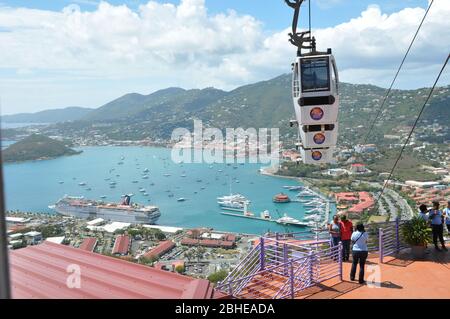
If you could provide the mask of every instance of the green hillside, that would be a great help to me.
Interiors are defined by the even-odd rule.
[[[7,123],[53,123],[71,121],[79,120],[85,116],[93,110],[89,108],[75,107],[66,107],[68,108],[48,110],[34,113],[23,113],[11,115],[5,115],[1,117],[1,121]]]
[[[47,159],[78,154],[81,153],[68,147],[64,143],[52,139],[42,135],[33,134],[14,144],[2,151],[3,160],[6,162],[16,162],[34,160]]]
[[[112,139],[125,140],[137,140],[145,138],[170,138],[173,129],[179,127],[192,128],[194,119],[202,119],[205,125],[224,129],[229,127],[280,128],[280,133],[285,140],[294,140],[297,135],[296,130],[289,127],[289,121],[295,117],[291,95],[291,76],[286,74],[270,80],[240,87],[229,92],[208,88],[201,90],[187,90],[176,88],[161,90],[149,95],[129,94],[111,102],[90,113],[81,121],[56,126],[48,133],[75,134],[82,136],[100,134]],[[362,142],[382,100],[386,93],[385,89],[371,85],[358,85],[341,83],[339,88],[341,105],[339,117],[340,125],[340,136],[339,143],[352,145]],[[384,134],[396,134],[395,130],[403,126],[411,125],[430,89],[419,89],[417,90],[393,90],[383,112],[368,142],[383,143]],[[450,117],[450,86],[437,89],[424,114],[422,120],[430,122],[436,121],[446,125]]]

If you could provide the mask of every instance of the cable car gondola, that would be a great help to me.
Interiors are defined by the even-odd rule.
[[[301,3],[305,0],[296,0],[292,2],[286,0],[287,4],[295,9],[293,25],[293,31],[290,35],[290,42],[298,48],[296,60],[292,65],[293,76],[292,81],[292,94],[296,118],[295,122],[298,126],[300,139],[299,148],[304,164],[325,164],[333,162],[333,153],[337,143],[338,129],[339,94],[338,90],[339,78],[335,60],[331,48],[324,52],[316,51],[315,37],[311,37],[311,31],[296,32]],[[309,52],[302,53],[302,49],[309,49]]]

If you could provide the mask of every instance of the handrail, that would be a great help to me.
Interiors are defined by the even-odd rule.
[[[291,263],[296,262],[302,259],[304,259],[307,257],[299,257],[301,258],[294,259],[290,259],[288,262],[284,263],[264,269],[265,270],[260,270],[257,272],[235,280],[226,282],[227,283],[221,282],[224,283],[220,286],[215,287],[219,289],[223,288],[231,284],[240,282],[247,279],[250,279],[259,275],[262,274],[273,271],[275,269],[285,267]]]

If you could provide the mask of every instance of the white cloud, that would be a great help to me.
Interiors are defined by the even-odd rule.
[[[145,93],[167,86],[199,87],[214,86],[226,89],[289,72],[291,61],[295,54],[295,48],[288,43],[288,29],[267,35],[262,23],[253,17],[231,11],[216,15],[209,14],[203,0],[182,0],[178,6],[151,1],[134,11],[125,5],[116,6],[101,1],[95,11],[80,11],[79,5],[70,5],[60,12],[20,8],[0,7],[0,40],[4,49],[0,51],[0,71],[14,69],[13,73],[2,77],[0,87],[7,113],[14,105],[22,110],[38,107],[63,106],[70,104],[96,106],[128,91],[141,91]],[[319,48],[333,47],[340,68],[342,80],[350,82],[368,82],[381,85],[388,84],[424,13],[424,9],[418,8],[405,9],[390,15],[383,14],[378,6],[371,6],[357,18],[334,27],[315,31]],[[426,70],[431,78],[448,51],[450,42],[450,22],[450,7],[445,0],[436,0],[422,29],[405,68],[411,69],[399,81],[404,86],[425,86],[426,76],[409,78],[407,74],[416,75]],[[42,87],[47,87],[46,96],[23,96],[23,91],[42,92]],[[39,89],[29,87],[36,84]],[[76,100],[67,100],[67,96]]]

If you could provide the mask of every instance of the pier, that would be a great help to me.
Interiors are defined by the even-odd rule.
[[[251,216],[242,214],[229,213],[225,212],[221,212],[222,215],[237,217],[250,219],[276,223],[280,225],[292,226],[303,227],[308,227],[310,226],[306,223],[296,224],[286,223],[282,223],[278,222],[278,220],[271,218],[269,219],[255,216]]]

